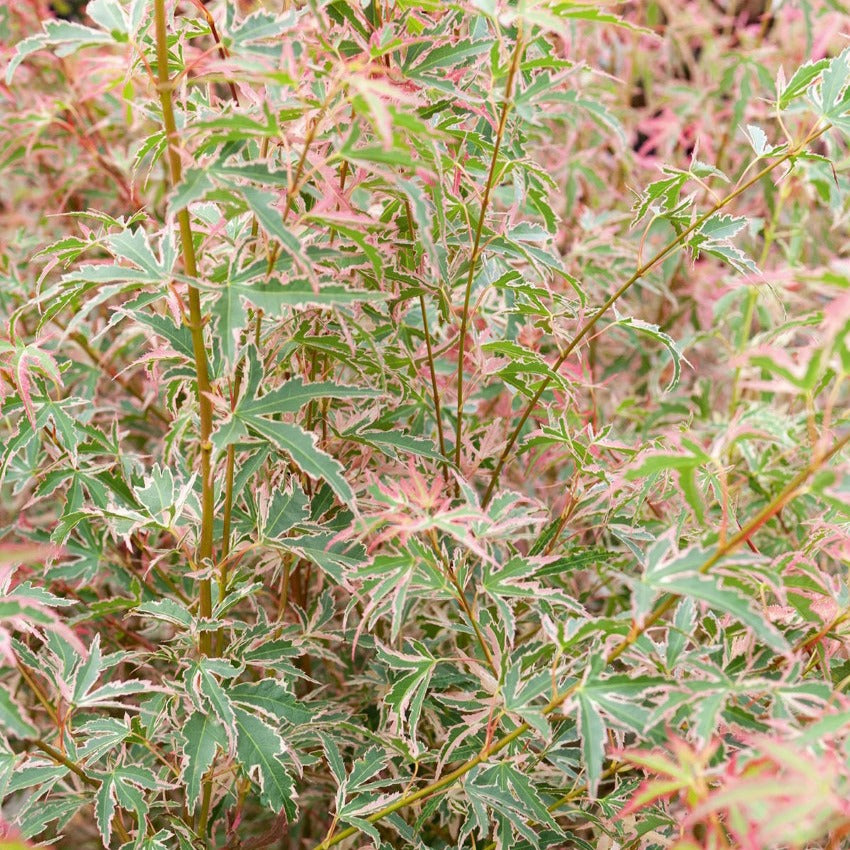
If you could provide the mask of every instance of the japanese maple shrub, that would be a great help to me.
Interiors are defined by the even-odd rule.
[[[1,6],[0,281],[0,831],[12,845],[149,850],[388,848],[753,848],[850,846],[850,662],[848,655],[850,532],[850,264],[848,258],[849,15],[839,1],[582,3],[568,0],[93,0],[87,4],[21,0]]]

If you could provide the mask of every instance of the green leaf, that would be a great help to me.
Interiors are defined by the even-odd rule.
[[[128,19],[118,0],[91,0],[86,7],[86,14],[105,31],[126,35],[128,31]]]
[[[627,480],[634,480],[643,477],[652,476],[664,471],[675,471],[680,485],[688,503],[693,510],[698,520],[702,522],[704,511],[703,499],[696,481],[696,473],[702,467],[711,462],[711,458],[694,442],[687,440],[682,440],[683,447],[690,450],[691,454],[681,454],[651,453],[642,459],[640,466],[625,473]]]
[[[293,27],[296,19],[293,14],[276,15],[261,8],[251,13],[230,29],[228,34],[237,48],[244,48],[254,43],[276,38]]]
[[[28,37],[17,42],[15,46],[15,54],[10,60],[6,70],[5,80],[7,85],[11,85],[16,68],[30,55],[44,48],[48,42],[46,35],[42,34],[37,34]]]
[[[295,526],[309,519],[308,500],[306,495],[297,481],[293,478],[286,489],[278,488],[274,493],[270,502],[263,511],[260,530],[263,537],[269,539],[279,538]]]
[[[242,655],[242,660],[247,664],[278,671],[294,677],[297,673],[291,659],[297,658],[301,653],[290,641],[278,639],[270,641],[266,640],[258,646],[248,650]]]
[[[396,459],[403,459],[409,455],[421,457],[436,461],[442,461],[446,460],[436,447],[433,441],[427,438],[414,436],[395,430],[357,430],[344,433],[347,439],[377,448],[385,454]]]
[[[616,14],[605,10],[597,5],[583,5],[570,0],[564,2],[556,2],[547,4],[543,6],[545,10],[562,19],[589,21],[593,23],[608,24],[624,28],[636,32],[652,34],[652,31],[644,27],[638,26]]]
[[[145,602],[135,608],[137,614],[145,615],[177,625],[188,630],[193,626],[194,618],[185,605],[173,599],[163,598],[164,599],[149,602]]]
[[[258,682],[240,683],[227,689],[231,700],[242,707],[258,711],[277,728],[282,722],[297,725],[309,723],[314,715],[301,706],[295,696],[278,681],[271,679],[264,679]]]
[[[579,711],[578,725],[580,730],[582,755],[588,778],[588,786],[591,796],[595,795],[601,775],[606,743],[606,727],[601,715],[593,702],[585,692],[580,689],[577,693],[577,700]]]
[[[346,572],[361,565],[365,559],[365,548],[359,544],[353,545],[349,542],[339,541],[334,542],[335,534],[331,532],[324,532],[287,537],[278,542],[280,546],[296,554],[319,567],[339,585],[346,586]]]
[[[213,662],[208,659],[203,659],[188,670],[185,676],[187,690],[194,698],[196,705],[206,708],[222,723],[229,742],[233,742],[235,719],[234,709],[226,692],[216,677]],[[228,671],[228,675],[233,675],[234,671]]]
[[[162,260],[156,256],[151,246],[146,233],[140,226],[133,230],[129,229],[109,235],[106,240],[107,245],[116,257],[131,262],[145,273],[147,279],[153,282],[162,281],[170,275],[175,257],[173,249],[167,242],[165,246],[165,258]]]
[[[681,207],[681,192],[689,176],[687,172],[665,168],[662,170],[667,176],[650,184],[639,198],[634,207],[633,226],[640,222],[651,209],[655,214],[671,213]]]
[[[146,314],[140,311],[133,311],[133,318],[144,326],[148,326],[157,334],[169,342],[176,353],[191,361],[194,356],[190,329],[184,325],[177,326],[169,317],[155,314]]]
[[[0,729],[10,732],[18,738],[26,738],[37,737],[38,733],[36,729],[25,716],[22,708],[18,706],[9,690],[3,687],[0,691]]]
[[[448,66],[455,67],[469,67],[471,60],[488,52],[491,48],[492,42],[488,40],[474,41],[466,38],[453,44],[446,44],[435,47],[427,52],[422,60],[412,67],[405,66],[403,70],[409,76],[414,77],[433,72]]]
[[[97,825],[104,842],[104,846],[108,847],[112,829],[112,821],[117,807],[135,814],[137,822],[144,823],[149,809],[148,797],[143,791],[161,791],[161,784],[154,773],[149,768],[133,765],[122,765],[101,776],[101,784],[95,796],[95,808]]]
[[[185,170],[180,183],[172,194],[170,200],[170,211],[175,213],[187,207],[193,202],[202,198],[215,187],[207,169],[201,168],[190,168]]]
[[[745,227],[747,222],[746,218],[717,213],[709,218],[697,229],[696,233],[710,241],[722,241],[727,240],[739,233]]]
[[[404,671],[403,675],[395,681],[383,700],[391,707],[401,724],[407,723],[411,739],[416,745],[416,731],[427,691],[436,666],[437,660],[420,641],[413,641],[410,647],[419,654],[403,653],[384,647],[379,647],[379,656],[391,669]]]
[[[823,115],[834,122],[846,111],[847,105],[844,101],[844,94],[850,79],[850,48],[846,48],[840,54],[829,61],[822,74],[822,82],[817,93]]]
[[[821,59],[816,61],[810,61],[797,68],[786,85],[780,78],[777,82],[777,89],[779,93],[778,105],[781,110],[786,109],[793,101],[807,92],[811,84],[818,78],[829,63],[829,59]]]
[[[616,325],[624,327],[656,340],[666,347],[670,354],[673,365],[673,375],[664,392],[669,392],[677,387],[680,379],[682,362],[689,363],[684,357],[679,346],[672,337],[660,330],[658,326],[639,319],[630,317],[617,320]]]
[[[317,447],[317,436],[313,433],[308,433],[297,425],[269,420],[258,416],[243,416],[237,413],[248,429],[268,440],[290,457],[295,465],[309,476],[326,481],[333,491],[344,504],[351,505],[354,501],[354,494],[343,474],[344,468],[338,461]]]
[[[672,625],[668,630],[665,661],[669,670],[673,669],[694,632],[696,625],[696,607],[692,599],[684,598],[678,603]]]
[[[332,285],[323,285],[314,290],[309,282],[295,279],[284,285],[278,278],[244,281],[238,278],[229,278],[222,284],[212,289],[217,294],[211,311],[217,322],[223,357],[231,365],[235,359],[237,343],[246,323],[247,315],[242,301],[246,301],[269,316],[281,316],[290,308],[322,307],[327,308],[343,308],[361,302],[378,302],[386,300],[389,296],[379,292],[371,292]]]
[[[434,209],[428,196],[418,181],[399,178],[397,184],[405,194],[410,204],[410,210],[414,220],[411,224],[412,228],[415,224],[415,235],[420,240],[433,267],[438,270],[442,278],[448,278],[449,273],[445,248],[434,241]]]
[[[99,677],[103,669],[103,662],[100,650],[100,636],[96,634],[89,650],[88,658],[81,660],[75,672],[72,702],[77,705],[94,685]]]
[[[284,308],[340,308],[363,302],[380,302],[390,299],[390,294],[377,291],[370,291],[333,284],[320,283],[315,289],[307,279],[295,278],[284,284],[276,278],[272,278],[268,281],[255,281],[250,284],[243,281],[233,280],[229,285],[235,294],[240,295],[270,315],[282,315]]]
[[[538,824],[544,824],[555,831],[554,839],[563,836],[537,791],[527,778],[511,765],[504,763],[487,768],[479,773],[472,772],[466,783],[466,789],[472,805],[472,818],[468,820],[461,832],[461,837],[476,826],[485,834],[490,828],[490,824],[495,821],[502,846],[525,846],[526,841],[534,848],[541,847],[542,834]],[[525,842],[512,841],[512,833],[520,836]],[[553,846],[547,842],[544,846]]]
[[[76,726],[76,732],[83,743],[77,748],[76,755],[77,760],[96,761],[122,744],[131,734],[131,730],[127,722],[109,717],[97,717]]]
[[[109,847],[111,842],[112,824],[116,808],[115,780],[110,776],[106,776],[102,781],[95,795],[95,815],[97,826],[103,842],[104,847]]]
[[[4,790],[9,795],[22,790],[49,783],[64,778],[70,771],[63,765],[51,765],[30,765],[18,766]]]
[[[156,464],[151,470],[150,474],[146,476],[144,485],[136,489],[135,494],[142,506],[146,508],[152,517],[157,518],[166,511],[170,512],[175,500],[175,484],[173,475],[170,469]]]
[[[757,125],[749,124],[746,127],[746,135],[757,157],[761,157],[775,150],[768,143],[768,138],[764,131]]]
[[[226,738],[219,722],[208,713],[194,712],[183,725],[180,734],[183,744],[183,754],[181,776],[186,788],[186,803],[189,813],[193,814],[200,797],[202,780],[212,764],[218,747],[227,748]]]
[[[250,209],[265,232],[280,243],[291,254],[296,257],[301,257],[301,244],[297,237],[283,224],[283,213],[274,206],[278,199],[278,195],[241,184],[238,189],[245,199]]]
[[[293,378],[275,389],[258,398],[246,400],[239,405],[238,410],[239,415],[248,416],[265,416],[297,411],[310,402],[319,399],[339,399],[372,398],[379,396],[379,391],[344,385],[328,381],[305,384],[301,378]]]
[[[238,707],[234,711],[237,734],[237,754],[240,762],[248,774],[256,781],[260,788],[262,801],[275,811],[284,810],[290,820],[296,815],[296,806],[294,798],[294,786],[291,778],[279,757],[285,749],[284,740],[268,723]]]
[[[701,572],[703,565],[709,562],[712,553],[697,546],[680,553],[665,558],[670,543],[662,538],[653,549],[648,561],[645,577],[646,583],[656,590],[702,601],[715,608],[730,615],[753,630],[769,646],[780,653],[788,650],[788,644],[783,635],[773,626],[768,617],[755,611],[751,602],[737,589],[725,584],[722,577],[714,573]]]
[[[349,774],[341,779],[337,795],[337,801],[346,800],[344,804],[338,806],[337,814],[341,820],[353,826],[380,842],[380,834],[375,827],[361,815],[374,809],[375,792],[377,784],[375,778],[379,772],[385,768],[387,760],[385,751],[379,747],[370,747],[365,753],[354,761]],[[325,752],[329,757],[329,761],[332,765],[339,758],[338,753],[334,754],[331,742],[325,739],[323,743]],[[335,770],[344,769],[340,764]]]

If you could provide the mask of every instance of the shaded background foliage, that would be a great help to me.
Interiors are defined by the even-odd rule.
[[[81,847],[196,848],[327,847],[839,847],[848,828],[848,421],[847,131],[850,127],[848,16],[840,2],[455,3],[432,0],[232,3],[111,0],[65,5],[34,0],[0,8],[3,66],[0,393],[0,574],[2,826],[12,838]]]

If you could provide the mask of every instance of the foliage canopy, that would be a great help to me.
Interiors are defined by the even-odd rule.
[[[648,2],[603,5],[556,0],[267,0],[263,2],[93,0],[83,7],[32,0],[1,7],[3,225],[0,234],[0,761],[5,844],[168,850],[283,848],[707,848],[839,847],[850,830],[850,658],[848,651],[850,533],[850,269],[847,258],[850,67],[846,11],[839,2]]]

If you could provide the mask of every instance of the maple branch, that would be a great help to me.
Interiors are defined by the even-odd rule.
[[[213,561],[214,489],[211,472],[212,444],[210,440],[212,429],[212,407],[210,396],[212,391],[203,329],[204,323],[198,287],[188,284],[189,326],[191,334],[196,377],[200,421],[199,442],[201,462],[202,510],[201,531],[197,559],[202,568],[208,567]],[[162,108],[164,128],[168,142],[167,152],[172,186],[178,186],[182,177],[182,165],[177,147],[179,140],[172,99],[172,83],[169,76],[167,29],[165,0],[154,0],[158,83],[157,87]],[[193,233],[188,209],[184,207],[177,214],[185,273],[191,279],[197,280],[198,272]],[[212,615],[212,591],[210,578],[202,578],[199,583],[199,617],[209,619]],[[201,653],[210,654],[212,650],[211,632],[203,631],[198,639]]]
[[[43,752],[55,762],[64,766],[77,776],[88,786],[94,788],[99,788],[103,782],[91,776],[77,764],[62,753],[41,739],[36,738],[26,741]],[[123,844],[130,843],[132,839],[116,811],[115,820],[115,828]]]
[[[850,443],[850,431],[822,453],[816,452],[806,466],[791,479],[784,489],[735,535],[717,547],[698,569],[699,574],[705,574],[724,557],[739,547],[756,531],[793,499],[812,475]],[[439,779],[414,792],[403,796],[364,819],[371,824],[380,821],[399,810],[445,790],[476,767],[500,752],[532,728],[526,721],[510,732],[486,746],[475,756]],[[609,666],[665,615],[680,597],[674,593],[664,597],[641,625],[634,625],[630,633],[611,649],[605,657],[605,666]],[[554,695],[542,710],[543,715],[548,716],[558,709],[580,689],[580,683],[575,683],[563,691]],[[351,826],[315,846],[312,850],[325,850],[360,832],[359,827]]]
[[[512,101],[514,82],[519,66],[524,44],[521,30],[518,30],[515,48],[510,63],[505,89],[505,95],[495,139],[480,212],[476,227],[471,255],[469,260],[461,322],[459,333],[459,344],[457,378],[457,390],[458,394],[455,445],[455,465],[460,470],[463,411],[463,373],[466,339],[469,316],[469,307],[475,271],[481,252],[480,246],[484,223],[494,183],[498,158]]]
[[[524,426],[539,400],[564,362],[596,325],[600,318],[635,284],[710,218],[782,164],[802,153],[806,147],[832,127],[828,124],[819,129],[813,129],[804,140],[771,163],[767,165],[746,182],[738,186],[669,242],[651,258],[643,264],[616,290],[581,328],[555,362],[524,409],[519,422],[512,432],[496,464],[482,500],[482,506],[486,507],[494,494],[502,470]]]

